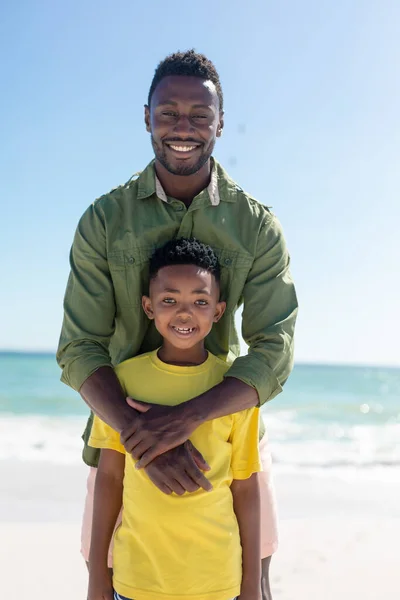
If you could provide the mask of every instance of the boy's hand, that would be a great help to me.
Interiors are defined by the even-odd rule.
[[[127,403],[139,412],[136,419],[127,427],[121,431],[121,441],[127,451],[138,461],[137,468],[142,468],[147,466],[158,456],[186,442],[200,423],[192,416],[189,407],[189,403],[185,403],[178,406],[172,406],[151,405],[139,402],[127,397]]]
[[[238,600],[262,600],[261,584],[259,584],[255,586],[246,586],[246,585],[242,583],[241,592],[238,598]]]
[[[89,578],[89,584],[87,600],[113,600],[114,594],[112,582],[112,578],[108,569],[107,571],[101,574],[95,574],[90,573]]]

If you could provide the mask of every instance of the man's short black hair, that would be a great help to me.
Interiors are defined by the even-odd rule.
[[[169,241],[163,246],[155,250],[150,260],[149,271],[149,275],[150,279],[154,279],[160,269],[167,266],[184,265],[194,265],[203,269],[213,274],[218,282],[220,281],[220,268],[218,259],[211,247],[195,239],[181,238]]]
[[[150,88],[148,98],[148,106],[150,106],[151,98],[157,85],[164,77],[177,75],[186,76],[192,76],[214,82],[219,100],[220,110],[223,110],[223,94],[218,73],[214,65],[204,54],[197,53],[192,49],[184,52],[177,52],[170,55],[160,62],[156,69]]]

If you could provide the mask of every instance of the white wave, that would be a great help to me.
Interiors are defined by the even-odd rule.
[[[86,421],[85,417],[69,417],[65,418],[30,415],[19,416],[4,414],[0,414],[0,459],[16,459],[24,461],[46,461],[58,464],[77,464],[81,461],[82,445],[81,437]]]
[[[391,478],[394,472],[398,478],[398,470],[400,463],[400,423],[392,422],[382,425],[340,425],[336,423],[316,421],[302,422],[294,411],[286,411],[268,412],[264,415],[271,450],[276,470],[304,469],[314,473],[340,473],[344,476],[351,477],[355,474],[374,473],[378,478],[386,477]],[[83,444],[81,437],[86,421],[86,417],[53,417],[33,415],[18,416],[9,414],[0,414],[0,459],[17,459],[25,461],[47,461],[59,464],[80,464]]]
[[[395,470],[398,477],[398,468],[400,464],[400,423],[389,420],[386,424],[352,425],[345,425],[333,422],[310,421],[304,422],[298,419],[294,410],[263,414],[270,442],[270,446],[275,465],[279,468],[300,468],[314,471],[321,470],[332,472],[332,470],[350,473],[372,471],[381,475]]]

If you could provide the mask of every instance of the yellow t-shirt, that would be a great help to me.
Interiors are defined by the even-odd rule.
[[[212,469],[206,474],[214,486],[211,492],[200,490],[180,496],[163,494],[150,480],[144,470],[136,470],[131,455],[126,456],[123,499],[123,521],[115,534],[113,562],[115,591],[120,594],[136,600],[224,600],[239,595],[241,580],[241,549],[238,525],[234,512],[230,485],[233,479],[245,479],[261,469],[258,447],[259,411],[255,408],[203,423],[190,438],[195,447],[201,452]],[[210,353],[204,363],[198,366],[184,367],[162,363],[155,351],[128,360],[117,366],[115,371],[126,393],[138,400],[165,405],[177,405],[206,391],[221,381],[228,368],[227,364]],[[117,432],[95,417],[89,444],[94,447],[111,449],[125,453]]]

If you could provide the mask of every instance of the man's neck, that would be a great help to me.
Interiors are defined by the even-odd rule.
[[[194,197],[197,195],[209,185],[211,177],[211,160],[208,160],[206,164],[198,171],[192,175],[184,176],[171,174],[156,158],[155,165],[156,173],[166,195],[182,201],[189,207]]]

